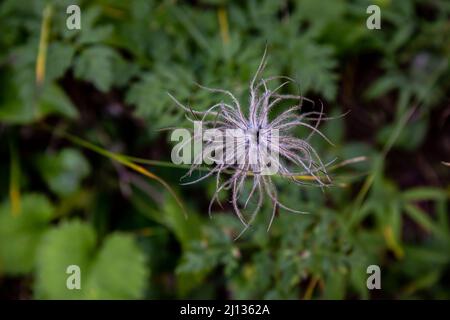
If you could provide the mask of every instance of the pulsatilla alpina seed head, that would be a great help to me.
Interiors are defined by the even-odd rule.
[[[237,98],[228,90],[199,87],[213,92],[223,94],[229,98],[230,103],[220,102],[203,111],[196,111],[185,106],[169,94],[178,106],[186,111],[186,116],[191,122],[200,123],[210,134],[202,138],[195,131],[189,142],[201,140],[203,144],[201,151],[195,155],[193,163],[186,176],[190,176],[202,164],[198,159],[210,160],[209,172],[200,178],[185,184],[191,184],[215,175],[216,179],[216,189],[209,206],[209,214],[215,201],[219,202],[219,192],[229,189],[231,193],[231,202],[236,214],[244,226],[243,230],[238,237],[251,225],[262,206],[265,198],[270,199],[273,207],[268,227],[269,231],[278,207],[297,213],[307,213],[287,207],[279,201],[276,188],[272,178],[274,174],[283,177],[298,185],[314,185],[322,187],[329,185],[331,181],[326,169],[329,164],[324,164],[309,141],[315,133],[332,144],[318,129],[319,121],[329,119],[324,117],[322,103],[319,111],[302,112],[302,105],[306,102],[314,104],[314,102],[300,95],[282,94],[279,90],[294,80],[283,76],[277,76],[264,79],[260,76],[266,64],[266,51],[263,57],[249,87],[250,94],[248,108],[243,109]],[[306,137],[300,138],[293,136],[292,129],[305,126],[310,132]],[[291,102],[291,106],[275,116],[270,115],[284,101]],[[249,179],[251,187],[246,199],[237,200],[244,196],[244,186]],[[256,198],[256,206],[249,212],[245,214],[249,201]],[[268,87],[270,83],[281,80],[283,82],[272,90]],[[297,178],[306,175],[312,178],[305,181]]]

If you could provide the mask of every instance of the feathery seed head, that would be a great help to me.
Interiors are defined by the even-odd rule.
[[[266,64],[266,50],[250,85],[250,96],[248,108],[245,113],[237,98],[228,90],[200,87],[212,92],[221,93],[230,98],[231,103],[219,102],[205,111],[195,111],[185,106],[169,94],[176,104],[187,112],[186,117],[193,122],[201,116],[201,124],[211,133],[203,138],[203,149],[196,155],[187,176],[200,166],[200,159],[209,160],[211,167],[208,173],[199,179],[187,183],[194,183],[214,175],[216,176],[216,189],[209,206],[209,214],[215,201],[219,201],[218,194],[223,190],[231,190],[231,200],[235,213],[243,224],[244,228],[239,237],[252,223],[263,204],[264,195],[268,196],[273,206],[271,219],[268,225],[269,230],[278,207],[297,213],[306,213],[285,206],[278,199],[277,190],[272,179],[273,174],[289,179],[296,184],[326,186],[331,182],[324,164],[309,141],[313,134],[317,134],[331,143],[318,129],[319,121],[329,119],[323,117],[323,103],[320,110],[301,113],[304,101],[315,104],[303,96],[279,93],[281,88],[293,81],[290,77],[279,76],[262,79],[261,74]],[[289,101],[293,104],[286,110],[271,118],[271,112],[283,101]],[[304,127],[310,130],[309,135],[303,139],[292,136],[292,130],[298,127]],[[241,207],[237,201],[243,195],[244,186],[248,179],[251,183],[251,190]],[[243,213],[252,198],[256,198],[256,206],[249,215]],[[281,84],[272,91],[269,87],[269,83],[275,80],[284,80]],[[306,175],[311,177],[309,182],[302,181],[297,177]],[[202,140],[200,136],[194,134],[193,141]],[[227,179],[222,179],[222,175],[227,175]]]

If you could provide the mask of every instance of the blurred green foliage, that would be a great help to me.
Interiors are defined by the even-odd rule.
[[[0,156],[0,297],[53,299],[219,298],[326,299],[361,298],[450,298],[449,168],[440,162],[449,161],[448,94],[450,90],[450,2],[443,0],[424,1],[354,0],[240,1],[208,0],[192,1],[104,0],[86,1],[6,0],[0,4]],[[210,220],[206,210],[215,185],[213,179],[188,187],[178,186],[185,169],[147,166],[175,189],[189,211],[187,220],[171,195],[153,181],[64,139],[58,132],[66,130],[114,152],[158,160],[170,160],[170,141],[159,128],[188,125],[184,115],[168,97],[167,92],[197,109],[204,109],[225,97],[200,89],[196,84],[229,89],[246,102],[249,84],[267,44],[270,57],[265,76],[284,75],[295,78],[299,85],[288,90],[324,101],[327,114],[337,115],[352,110],[348,116],[321,124],[321,129],[335,142],[334,148],[317,139],[314,143],[327,160],[365,156],[367,161],[348,165],[333,172],[336,186],[328,189],[300,188],[280,179],[277,183],[282,203],[313,213],[307,216],[279,212],[270,231],[266,231],[271,206],[264,206],[254,226],[237,241],[232,240],[242,229],[229,206],[216,207]],[[375,263],[382,269],[382,291],[370,292],[366,286],[366,268]],[[66,289],[66,267],[75,264],[82,268],[82,290]],[[382,14],[382,30],[366,29],[367,5],[379,4]],[[81,8],[81,30],[66,29],[66,6],[77,3]]]

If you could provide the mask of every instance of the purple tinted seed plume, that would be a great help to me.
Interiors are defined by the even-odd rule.
[[[294,213],[307,213],[287,207],[279,201],[276,188],[271,175],[262,174],[261,156],[269,157],[270,161],[275,162],[278,169],[276,175],[289,179],[293,183],[300,185],[313,185],[324,187],[330,184],[331,180],[325,168],[331,163],[324,164],[316,151],[310,143],[310,139],[315,133],[331,144],[327,137],[317,129],[320,121],[330,119],[324,117],[322,102],[319,111],[301,112],[303,102],[315,103],[300,95],[283,94],[279,92],[284,86],[293,81],[290,77],[276,76],[265,79],[261,78],[261,74],[266,65],[266,50],[249,87],[250,93],[248,109],[244,111],[239,102],[233,94],[226,90],[200,87],[209,91],[223,94],[230,98],[231,103],[220,102],[212,106],[207,111],[195,111],[185,106],[169,94],[176,104],[186,112],[186,117],[192,122],[201,120],[203,126],[207,129],[215,129],[221,132],[225,138],[230,135],[230,129],[240,129],[246,134],[256,135],[256,139],[246,138],[243,142],[239,153],[236,149],[231,156],[243,160],[237,163],[216,162],[212,165],[207,174],[196,180],[185,183],[191,184],[215,175],[216,181],[216,189],[209,206],[209,215],[215,200],[220,204],[218,194],[224,190],[231,190],[231,203],[236,214],[244,226],[243,230],[238,237],[251,225],[262,206],[265,198],[269,199],[272,204],[272,213],[267,230],[269,230],[278,207]],[[207,157],[212,148],[217,148],[217,141],[211,140],[205,140],[202,152],[194,157]],[[280,103],[285,101],[293,102],[291,106],[271,119],[270,114]],[[309,129],[310,133],[302,139],[292,135],[292,129],[302,127]],[[245,199],[241,199],[242,207],[238,202],[240,198],[244,196],[244,185],[248,179],[251,183],[250,192]],[[243,213],[252,198],[256,198],[256,205],[248,216]],[[275,80],[283,80],[281,84],[273,90],[269,89],[269,83]],[[201,164],[195,161],[186,175],[190,176]],[[275,146],[272,140],[271,132],[278,132],[278,140]],[[310,177],[307,181],[297,178],[306,175]],[[278,154],[276,158],[270,156],[271,152]],[[193,136],[189,142],[200,137]],[[256,161],[248,161],[252,156]],[[224,174],[228,177],[223,179]]]

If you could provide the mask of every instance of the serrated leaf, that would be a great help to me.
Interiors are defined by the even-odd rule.
[[[46,62],[46,73],[45,78],[47,82],[62,77],[71,65],[75,50],[73,46],[65,44],[61,42],[54,42],[49,45],[48,54]]]
[[[82,51],[75,61],[75,76],[80,79],[91,82],[101,91],[105,92],[109,90],[114,81],[113,76],[114,75],[112,63],[116,53],[115,51],[108,47],[99,45],[90,47]]]
[[[146,266],[145,258],[138,248],[135,244],[131,236],[123,234],[111,234],[105,241],[100,251],[93,264],[89,275],[86,293],[86,298],[93,299],[136,299],[141,298],[146,286],[146,280],[148,277],[148,272]]]
[[[52,50],[52,58],[56,61],[49,61],[47,58],[47,73],[46,82],[40,86],[36,86],[35,81],[35,43],[31,42],[13,51],[16,58],[15,64],[5,70],[4,76],[0,77],[0,82],[6,94],[0,97],[0,120],[10,123],[17,124],[24,124],[36,121],[50,114],[57,114],[72,118],[77,117],[77,111],[68,97],[58,84],[53,79],[61,76],[67,69],[68,65],[66,59],[70,59],[71,53],[64,51],[72,51],[61,44],[56,46],[61,49]]]
[[[101,13],[100,7],[92,7],[83,12],[82,19],[82,29],[78,32],[79,36],[77,39],[77,43],[80,45],[93,44],[99,43],[107,39],[112,33],[113,29],[113,25],[103,25],[99,26],[95,25]]]
[[[302,94],[311,91],[322,94],[327,100],[332,100],[335,98],[337,91],[337,76],[334,71],[335,67],[337,66],[337,62],[334,56],[334,51],[333,47],[324,45],[319,45],[307,36],[305,36],[295,43],[293,49],[290,53],[292,55],[291,74],[296,76],[294,77],[298,79]]]
[[[166,127],[178,122],[182,119],[183,113],[175,105],[168,95],[167,92],[176,92],[177,98],[183,100],[189,97],[191,93],[189,89],[194,83],[193,78],[189,71],[183,68],[176,66],[172,66],[168,68],[156,68],[155,72],[143,74],[140,81],[132,85],[129,90],[126,97],[126,102],[136,106],[135,114],[140,117],[150,120],[157,120],[152,122],[155,128]]]
[[[97,246],[96,234],[92,227],[84,222],[76,221],[65,222],[48,233],[39,249],[36,288],[35,294],[37,298],[52,299],[134,299],[141,298],[144,292],[148,275],[145,258],[134,242],[131,236],[123,234],[112,234],[105,239],[99,250]],[[81,289],[69,290],[65,284],[69,276],[66,271],[69,265],[76,265],[80,267],[81,275]]]
[[[10,274],[24,274],[33,270],[36,254],[36,250],[43,234],[49,227],[50,220],[52,219],[54,212],[52,205],[45,196],[38,194],[23,194],[21,201],[21,211],[17,214],[13,214],[11,206],[9,202],[4,202],[0,208],[0,273],[4,272]]]
[[[35,297],[42,299],[78,299],[83,297],[84,293],[83,289],[86,285],[86,274],[95,253],[96,239],[95,233],[91,226],[79,221],[72,221],[63,223],[46,234],[38,250],[35,289]],[[69,290],[65,284],[69,275],[65,272],[70,265],[76,265],[80,267],[81,271],[81,290]]]
[[[310,22],[313,28],[321,28],[325,26],[330,23],[340,20],[346,10],[344,1],[340,0],[330,2],[322,0],[305,0],[298,3],[294,15],[299,17],[304,20]]]

